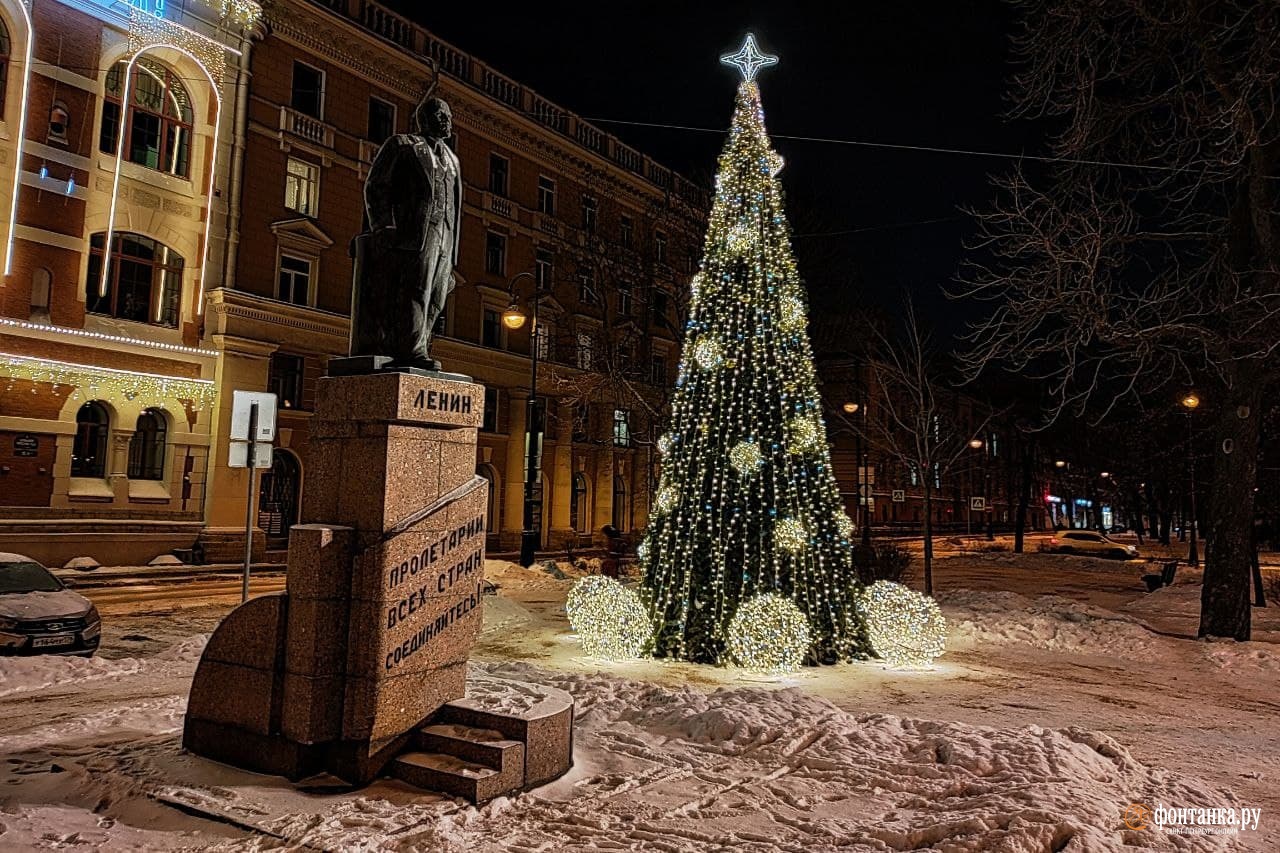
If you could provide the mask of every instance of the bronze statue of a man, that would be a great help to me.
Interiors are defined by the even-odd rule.
[[[415,133],[392,136],[382,145],[372,164],[363,192],[370,230],[354,239],[355,274],[350,355],[391,358],[387,368],[418,368],[437,371],[440,365],[428,355],[432,330],[454,285],[461,227],[462,189],[459,160],[446,143],[452,133],[452,115],[447,102],[428,96],[414,112]]]

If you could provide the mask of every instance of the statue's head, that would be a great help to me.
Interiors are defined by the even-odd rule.
[[[416,127],[420,133],[431,138],[448,139],[452,134],[452,120],[450,107],[443,99],[432,97],[424,100],[415,110],[414,119]]]

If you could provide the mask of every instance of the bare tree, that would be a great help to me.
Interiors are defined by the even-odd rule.
[[[1101,420],[1122,400],[1144,396],[1173,406],[1191,383],[1201,386],[1214,429],[1207,559],[1199,634],[1249,639],[1250,544],[1264,388],[1280,382],[1280,217],[1280,5],[1249,0],[1112,0],[1014,0],[1024,22],[1016,40],[1016,113],[1055,122],[1054,154],[1064,159],[1037,188],[1022,170],[996,182],[1001,194],[993,209],[977,216],[981,237],[960,293],[993,304],[987,319],[975,328],[966,360],[970,377],[996,364],[1043,377],[1056,403],[1049,415],[1090,410]]]
[[[911,300],[905,303],[902,332],[897,338],[878,328],[873,331],[873,339],[865,367],[870,385],[868,399],[874,397],[878,411],[868,411],[864,416],[837,414],[844,427],[859,435],[878,455],[916,473],[922,485],[924,592],[932,595],[933,535],[933,502],[943,482],[958,471],[973,452],[969,442],[985,431],[994,414],[986,410],[968,418],[960,405],[960,394],[947,383],[948,367],[929,332],[921,326]]]

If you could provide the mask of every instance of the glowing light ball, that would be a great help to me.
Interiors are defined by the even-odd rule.
[[[767,593],[752,598],[740,607],[729,625],[727,643],[731,656],[740,666],[753,671],[774,675],[795,671],[800,667],[811,642],[810,626],[804,614],[793,601],[776,593]]]
[[[786,518],[777,523],[775,534],[775,541],[778,547],[787,552],[796,553],[803,551],[808,546],[808,533],[803,522],[795,518]]]
[[[822,447],[824,436],[812,417],[801,415],[793,418],[785,424],[787,435],[787,445],[789,452],[795,455],[799,455],[812,452]]]
[[[765,461],[757,444],[750,441],[744,441],[734,446],[729,452],[730,463],[740,475],[749,476],[755,473]]]
[[[864,619],[869,641],[874,652],[886,663],[900,667],[928,667],[944,653],[947,631],[946,622],[935,600],[899,584],[888,581],[877,581],[857,596],[856,605]]]
[[[648,613],[636,592],[611,578],[600,576],[586,576],[575,582],[566,599],[566,608],[571,626],[580,638],[584,652],[589,656],[610,660],[626,660],[640,657],[652,635],[653,629]]]
[[[693,348],[693,357],[698,366],[705,370],[712,370],[718,368],[723,362],[723,348],[720,341],[710,338],[698,341]]]
[[[854,523],[846,513],[840,511],[835,518],[835,524],[838,531],[844,539],[848,539],[852,537],[855,529]]]
[[[806,321],[806,314],[804,304],[798,299],[788,295],[781,300],[779,324],[779,328],[786,332],[795,332],[803,329]]]

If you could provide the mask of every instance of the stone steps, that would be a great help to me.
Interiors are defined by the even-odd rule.
[[[415,731],[412,740],[415,749],[394,759],[389,769],[392,776],[415,786],[462,797],[474,803],[480,803],[520,790],[525,785],[524,758],[525,746],[521,742],[506,739],[498,731],[453,724],[434,724]]]

